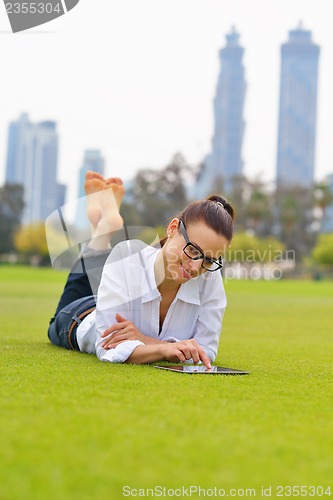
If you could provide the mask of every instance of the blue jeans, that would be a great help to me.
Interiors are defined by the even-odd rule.
[[[96,308],[96,296],[92,295],[87,297],[77,299],[66,306],[59,311],[55,318],[52,318],[48,331],[48,335],[51,342],[57,346],[72,350],[80,351],[77,341],[76,332],[78,326],[86,316]]]
[[[95,253],[82,257],[75,263],[69,275],[63,292],[53,318],[51,319],[48,331],[48,336],[51,342],[56,345],[71,350],[80,350],[78,344],[76,334],[77,328],[87,314],[93,311],[96,307],[96,294],[101,275],[106,259],[109,255],[109,251]]]

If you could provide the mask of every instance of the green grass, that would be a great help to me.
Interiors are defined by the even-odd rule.
[[[63,350],[51,345],[46,338],[47,325],[65,280],[65,273],[47,269],[0,267],[0,289],[1,330],[0,499],[121,499],[123,485],[138,488],[197,486],[204,488],[256,488],[256,497],[261,497],[261,487],[281,485],[332,485],[333,441],[332,364],[333,282],[284,281],[265,282],[243,281],[227,281],[228,305],[217,364],[250,370],[250,376],[190,376],[156,370],[151,366],[113,365],[99,362],[94,356]]]

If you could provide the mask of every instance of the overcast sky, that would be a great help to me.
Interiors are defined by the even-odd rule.
[[[244,62],[247,85],[245,113],[246,129],[243,154],[246,175],[259,175],[268,180],[275,177],[280,58],[280,45],[288,39],[288,30],[295,28],[302,19],[304,27],[312,31],[314,41],[321,46],[319,86],[316,175],[318,179],[333,171],[333,53],[332,0],[81,0],[77,7],[64,16],[44,25],[22,33],[12,34],[3,3],[0,7],[1,81],[0,108],[0,184],[4,181],[8,123],[25,110],[33,121],[49,119],[57,120],[60,139],[59,180],[70,185],[69,199],[76,197],[77,173],[82,161],[84,150],[88,148],[100,148],[105,156],[107,175],[121,175],[126,181],[141,167],[164,167],[178,150],[192,163],[198,163],[209,151],[213,128],[213,103],[219,70],[218,50],[225,45],[225,36],[234,24],[241,35],[240,41],[245,50]]]

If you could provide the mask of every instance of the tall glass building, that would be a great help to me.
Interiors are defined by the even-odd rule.
[[[6,183],[18,183],[23,185],[25,206],[22,219],[24,224],[45,220],[58,207],[64,204],[66,191],[65,186],[57,182],[58,146],[58,135],[55,121],[45,121],[38,123],[31,123],[27,114],[22,114],[18,120],[10,123],[9,128],[6,173]]]
[[[214,102],[214,129],[211,153],[206,157],[197,181],[197,195],[202,197],[217,189],[227,193],[231,191],[233,178],[242,174],[243,170],[242,149],[245,125],[243,115],[246,86],[243,63],[244,50],[239,43],[240,36],[233,26],[230,33],[226,35],[226,46],[220,50],[219,56],[220,60],[220,70]]]
[[[279,117],[277,160],[277,185],[301,185],[305,187],[311,186],[314,180],[316,124],[317,95],[318,66],[320,47],[312,42],[311,31],[305,30],[300,23],[297,29],[289,31],[289,41],[281,46],[281,67],[280,90]]]

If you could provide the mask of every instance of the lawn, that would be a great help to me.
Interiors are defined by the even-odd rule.
[[[329,498],[327,487],[333,492],[333,417],[332,370],[333,282],[287,281],[226,281],[228,301],[217,364],[248,370],[252,373],[246,376],[214,376],[184,375],[155,369],[151,366],[113,365],[99,362],[94,356],[63,350],[51,345],[46,338],[47,325],[64,283],[65,273],[60,271],[2,266],[0,270],[1,345],[0,482],[0,499],[120,499],[129,494],[140,496],[186,495],[194,498],[223,493],[236,497],[262,496],[262,488],[272,487],[271,497],[288,496],[288,486],[324,486],[323,498]],[[302,489],[309,497],[314,490]],[[316,497],[323,491],[317,488]]]

